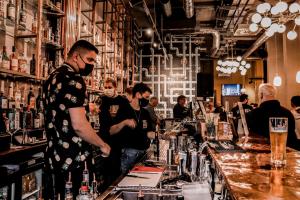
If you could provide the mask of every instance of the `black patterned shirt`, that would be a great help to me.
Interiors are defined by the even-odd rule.
[[[72,126],[69,111],[70,108],[80,107],[84,107],[88,108],[88,102],[86,89],[86,85],[82,77],[77,73],[74,70],[69,64],[64,64],[52,73],[44,85],[44,96],[46,107],[45,123],[47,139],[48,143],[45,154],[46,160],[46,166],[55,171],[59,170],[59,171],[63,170],[68,171],[83,166],[83,162],[89,157],[91,153],[89,144],[83,141],[75,132]]]

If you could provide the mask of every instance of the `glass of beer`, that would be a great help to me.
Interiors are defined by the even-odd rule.
[[[273,118],[269,118],[269,130],[270,134],[271,152],[271,164],[276,167],[281,167],[285,165],[286,163],[286,146],[288,130],[288,118],[278,117],[271,117]]]

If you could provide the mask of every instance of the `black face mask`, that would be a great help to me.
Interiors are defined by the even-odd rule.
[[[139,99],[139,103],[140,107],[146,107],[148,105],[149,101],[148,99],[142,98],[143,99]]]
[[[93,71],[94,65],[87,63],[83,60],[80,54],[79,55],[80,57],[85,64],[85,68],[83,69],[79,68],[79,71],[80,75],[85,76],[87,76]]]

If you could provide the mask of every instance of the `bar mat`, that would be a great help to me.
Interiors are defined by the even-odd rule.
[[[234,143],[231,141],[210,141],[209,144],[211,148],[215,149],[215,151],[219,153],[236,152],[245,153],[246,151],[239,146]]]

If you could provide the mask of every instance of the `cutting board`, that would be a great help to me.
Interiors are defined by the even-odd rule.
[[[153,187],[153,188],[157,186],[159,182],[163,172],[141,172],[143,171],[135,172],[132,171],[127,174],[130,175],[130,176],[126,176],[122,179],[118,185],[118,187],[139,187],[137,186],[146,187]],[[139,176],[137,177],[129,177],[132,175],[135,176]],[[139,178],[142,177],[144,178]]]

